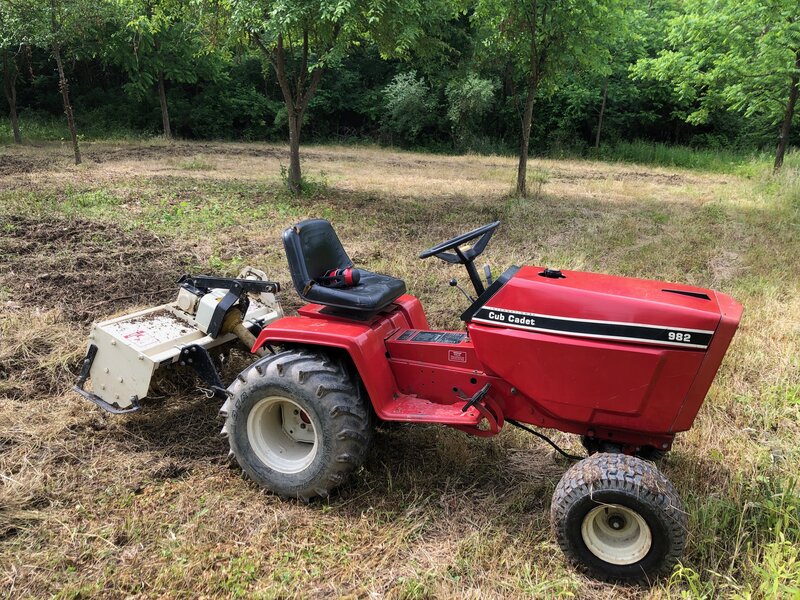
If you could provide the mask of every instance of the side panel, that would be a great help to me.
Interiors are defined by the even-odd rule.
[[[292,343],[337,348],[347,352],[356,366],[378,416],[383,418],[387,414],[385,408],[398,394],[397,386],[386,356],[385,340],[399,329],[413,326],[426,327],[427,323],[418,300],[411,295],[405,295],[397,300],[397,306],[364,322],[323,313],[325,307],[313,304],[307,305],[300,309],[301,317],[284,317],[264,328],[254,344],[254,350],[270,343]]]
[[[650,389],[647,375],[639,365],[627,363],[626,370],[634,371],[640,380],[636,385],[623,385],[606,363],[599,364],[592,349],[586,348],[583,367],[585,380],[577,373],[566,379],[560,375],[569,370],[563,355],[548,362],[549,356],[544,356],[543,364],[530,364],[525,352],[518,352],[513,339],[502,339],[489,350],[494,359],[487,359],[489,363],[500,362],[496,370],[504,372],[502,378],[480,361],[472,341],[463,332],[400,330],[387,340],[386,347],[390,355],[389,362],[402,395],[429,400],[433,404],[425,409],[426,418],[414,419],[430,422],[443,422],[435,417],[438,406],[454,406],[459,413],[466,400],[488,383],[492,385],[488,395],[500,408],[505,418],[582,435],[587,434],[603,439],[613,439],[631,446],[651,445],[666,448],[671,444],[672,435],[661,429],[650,431],[639,428],[643,416],[656,420],[642,405]],[[663,357],[651,349],[651,367],[658,375],[666,372]],[[594,392],[598,384],[602,387],[610,406],[603,406]],[[571,386],[572,391],[564,402],[563,391]],[[470,332],[481,336],[480,325]],[[576,354],[585,352],[579,345]],[[486,333],[495,328],[484,327]],[[406,415],[401,420],[413,420]],[[556,350],[563,350],[560,342]]]
[[[507,381],[535,403],[539,410],[554,418],[581,423],[588,427],[597,426],[663,434],[668,431],[704,357],[703,353],[676,349],[640,346],[561,336],[471,323],[468,327],[478,358],[487,368]]]

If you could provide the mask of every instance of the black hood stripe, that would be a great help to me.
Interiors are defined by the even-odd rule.
[[[575,319],[483,306],[477,310],[471,320],[475,322],[533,331],[617,341],[627,341],[699,349],[706,349],[710,343],[713,336],[713,331],[664,326]]]

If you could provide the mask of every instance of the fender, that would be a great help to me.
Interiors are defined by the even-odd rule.
[[[400,328],[418,327],[425,329],[428,325],[418,300],[411,295],[403,295],[389,312],[380,314],[365,322],[337,317],[321,312],[326,307],[310,303],[300,309],[298,317],[284,317],[271,323],[261,331],[252,348],[253,352],[270,343],[294,343],[307,346],[316,346],[340,349],[348,353],[360,376],[374,408],[379,417],[383,418],[387,416],[385,408],[399,393],[395,378],[386,357],[385,340]]]

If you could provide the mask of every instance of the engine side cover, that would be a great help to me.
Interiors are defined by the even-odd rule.
[[[468,327],[478,357],[487,368],[501,376],[555,417],[610,427],[662,433],[666,433],[689,428],[726,351],[741,316],[741,306],[721,293],[685,285],[591,273],[564,271],[561,277],[547,276],[541,267],[522,267],[489,297],[485,293],[471,310]]]

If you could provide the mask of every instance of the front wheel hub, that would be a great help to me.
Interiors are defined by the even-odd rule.
[[[619,505],[600,505],[588,512],[582,524],[581,533],[584,542],[591,553],[602,560],[615,565],[627,565],[636,563],[646,556],[652,546],[652,533],[644,518],[632,509]]]

